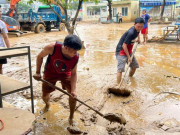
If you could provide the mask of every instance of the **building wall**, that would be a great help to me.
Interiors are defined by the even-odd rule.
[[[94,7],[107,6],[107,2],[100,3],[96,4],[94,3],[84,2],[82,6],[83,13],[82,17],[83,16],[82,20],[85,21],[99,21],[100,19],[100,14],[98,15],[88,15],[87,12],[87,8],[90,7]]]
[[[119,13],[122,13],[122,9],[123,7],[127,7],[128,8],[128,16],[123,16],[123,21],[128,21],[131,20],[131,5],[130,4],[124,4],[124,5],[112,5],[112,8],[117,8],[117,13],[119,12]],[[113,20],[114,20],[114,22],[116,22],[116,14],[113,15]],[[112,10],[113,10],[113,9]]]
[[[130,21],[134,21],[138,16],[139,18],[139,2],[137,1],[132,1],[131,4],[131,16]]]
[[[127,7],[128,9],[128,16],[123,16],[122,18],[124,23],[125,22],[135,21],[133,20],[139,16],[139,2],[137,1],[119,1],[117,2],[113,2],[112,7],[113,8],[117,8],[117,13],[120,12],[118,13],[122,13],[122,8]],[[113,15],[113,19],[116,23],[116,17],[117,16]]]

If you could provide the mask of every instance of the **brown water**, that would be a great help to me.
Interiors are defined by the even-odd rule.
[[[143,132],[147,134],[166,134],[171,133],[158,128],[153,125],[154,122],[175,118],[180,123],[180,103],[179,105],[180,96],[166,94],[162,94],[155,97],[158,93],[165,91],[180,93],[180,45],[173,43],[148,43],[145,45],[139,45],[135,54],[140,66],[140,67],[132,78],[125,77],[124,83],[128,83],[127,86],[132,92],[131,96],[127,98],[119,97],[107,94],[107,88],[116,82],[116,61],[114,53],[117,44],[122,34],[133,25],[133,23],[115,24],[103,24],[79,23],[77,28],[78,34],[85,43],[86,49],[79,52],[80,54],[80,60],[78,66],[78,81],[77,86],[79,99],[86,101],[87,104],[97,109],[104,114],[109,113],[121,113],[128,120],[126,127],[129,130],[133,128],[138,132]],[[40,97],[41,95],[41,84],[34,80],[33,79],[34,89],[34,93],[36,97],[35,104],[36,115],[38,120],[34,127],[34,131],[30,134],[43,135],[66,135],[70,134],[66,129],[68,126],[69,107],[68,106],[67,96],[63,95],[61,97],[58,101],[51,100],[51,108],[45,115],[40,116],[40,111],[44,105]],[[14,46],[18,46],[31,45],[32,68],[34,74],[35,72],[35,62],[36,56],[44,46],[57,40],[62,41],[66,34],[66,32],[62,32],[52,31],[54,32],[39,34],[32,34],[16,38],[11,36],[10,41]],[[96,123],[94,123],[90,120],[93,116],[94,112],[83,106],[80,106],[75,113],[75,120],[77,123],[77,127],[91,135],[104,135],[108,134],[106,128],[109,122],[97,115]],[[24,71],[27,71],[27,59],[23,57],[10,59],[4,70],[6,74],[20,80],[27,82],[28,74]],[[30,103],[22,97],[15,94],[5,98],[6,102],[10,102],[19,107],[25,102],[24,109],[30,108]],[[162,34],[162,29],[166,25],[150,25],[149,37],[156,35]],[[56,92],[51,99],[61,93]],[[28,91],[23,94],[28,96]],[[179,132],[173,131],[172,134],[175,134]],[[23,101],[21,104],[16,100]]]

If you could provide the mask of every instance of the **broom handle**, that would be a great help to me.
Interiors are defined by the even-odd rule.
[[[73,97],[73,96],[64,90],[58,87],[47,81],[43,79],[41,79],[39,80],[47,84],[51,87],[58,90],[63,93],[67,95],[68,95],[68,96],[73,98]],[[90,106],[86,104],[86,103],[82,101],[77,98],[74,98],[76,100],[84,105],[94,111],[101,116],[104,117],[104,115]]]
[[[122,79],[122,80],[119,85],[119,89],[120,88],[123,82],[129,67],[131,63],[129,62],[126,69],[124,76]],[[133,58],[138,44],[138,42],[135,42],[133,50],[131,57],[132,60]]]

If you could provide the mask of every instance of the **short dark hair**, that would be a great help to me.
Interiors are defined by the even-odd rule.
[[[146,9],[141,10],[144,11],[146,12]]]
[[[135,24],[140,23],[146,24],[145,23],[145,22],[143,18],[141,17],[139,17],[135,19]]]
[[[1,4],[0,7],[1,9]]]
[[[78,36],[74,35],[69,35],[67,36],[66,36],[63,45],[64,43],[64,47],[65,46],[72,48],[76,50],[80,50],[82,47],[82,43]]]

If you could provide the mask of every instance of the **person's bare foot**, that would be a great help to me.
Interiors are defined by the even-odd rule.
[[[69,117],[68,122],[69,120],[69,125],[73,126],[73,119],[70,119]]]
[[[76,124],[76,122],[72,119],[68,118],[70,119],[68,119],[69,123],[70,126],[75,126]]]
[[[42,111],[42,113],[46,113],[49,109],[50,105],[49,103],[45,105]]]

